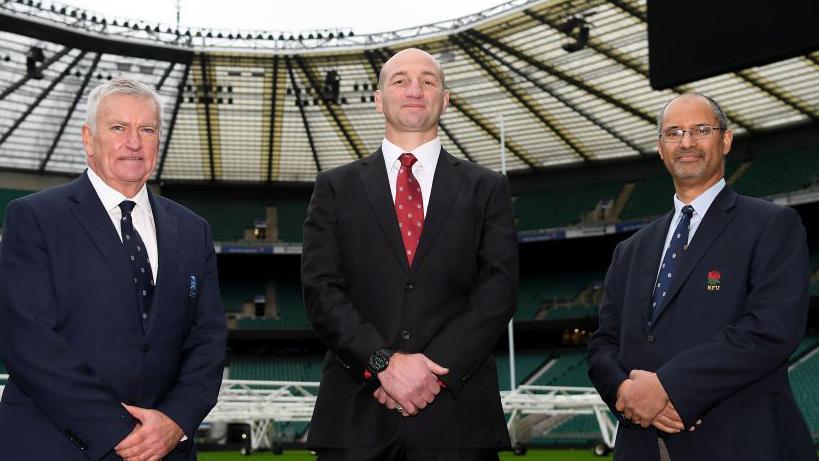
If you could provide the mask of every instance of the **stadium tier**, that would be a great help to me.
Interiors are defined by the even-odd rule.
[[[800,346],[803,356],[790,368],[789,375],[791,384],[797,403],[805,418],[815,442],[819,442],[819,392],[816,391],[819,387],[819,350],[817,346],[819,342],[819,337],[809,337],[804,340]]]
[[[587,353],[584,348],[584,350],[556,351],[555,356],[544,371],[532,384],[536,385],[553,386],[576,386],[591,387],[592,385],[587,375],[587,368],[588,364]]]
[[[568,274],[537,274],[521,277],[518,295],[518,305],[515,315],[516,320],[532,320],[539,318],[538,313],[545,308],[549,310],[556,306],[565,306],[575,303],[578,296],[593,280],[602,279],[601,274],[589,273],[572,273]]]
[[[819,179],[819,147],[812,147],[780,153],[775,155],[761,156],[750,163],[748,169],[734,182],[734,187],[739,193],[761,197],[773,196],[806,189],[817,186]]]
[[[524,384],[536,370],[540,369],[552,356],[548,351],[516,351],[515,355],[516,373],[516,385]],[[494,355],[497,368],[500,391],[507,391],[511,389],[510,382],[509,357],[508,353],[498,353]]]
[[[230,363],[228,375],[229,379],[246,380],[318,382],[321,376],[322,357],[296,358],[289,357],[287,358],[262,358],[258,359],[238,358]]]
[[[246,229],[252,229],[256,220],[265,217],[266,209],[266,202],[262,200],[236,200],[232,201],[215,199],[193,198],[181,198],[174,197],[174,199],[206,219],[210,223],[215,241],[235,241],[243,239]]]
[[[3,223],[5,219],[5,214],[7,203],[15,199],[32,193],[32,191],[25,190],[9,189],[0,189],[0,228],[2,228]]]
[[[519,193],[515,201],[515,209],[518,230],[537,230],[572,226],[586,220],[593,211],[608,204],[612,204],[617,198],[624,184],[617,182],[610,182],[593,185],[531,191]]]

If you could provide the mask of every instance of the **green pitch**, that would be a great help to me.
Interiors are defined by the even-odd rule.
[[[524,456],[516,456],[511,453],[501,453],[500,457],[502,461],[598,461],[611,460],[611,456],[599,457],[594,456],[589,449],[563,450],[540,450],[532,449]],[[315,461],[316,457],[305,451],[287,451],[282,455],[275,456],[270,452],[255,453],[249,456],[243,456],[237,452],[207,452],[199,453],[198,461],[252,461],[264,459],[275,461]]]

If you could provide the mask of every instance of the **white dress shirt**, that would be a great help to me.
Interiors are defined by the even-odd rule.
[[[415,156],[417,160],[412,169],[413,176],[418,180],[422,193],[424,216],[426,214],[432,187],[433,179],[441,148],[441,141],[437,136],[436,138],[423,144],[412,151],[405,150],[389,141],[385,138],[382,142],[382,151],[384,158],[393,202],[395,202],[397,177],[401,164],[399,157],[404,153],[411,153]]]
[[[155,223],[146,187],[145,184],[133,198],[129,198],[105,183],[92,169],[88,167],[86,171],[93,186],[116,230],[117,236],[122,240],[120,223],[122,214],[119,204],[126,199],[137,203],[132,212],[132,223],[139,234],[147,250],[149,261],[153,274],[154,281],[158,280],[158,252]]]
[[[688,241],[685,243],[690,243],[699,225],[716,197],[727,184],[723,178],[693,200],[690,204],[694,209],[689,226]],[[682,217],[682,208],[686,206],[675,194],[673,198],[675,210],[675,213],[671,221],[665,241],[660,264],[657,271],[658,275],[662,267],[662,260],[670,244],[673,235],[679,222]]]

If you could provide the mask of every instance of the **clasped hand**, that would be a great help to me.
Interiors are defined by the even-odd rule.
[[[391,356],[389,366],[377,375],[381,386],[373,392],[374,398],[391,410],[396,409],[404,416],[413,416],[431,404],[442,388],[442,384],[437,377],[447,374],[449,370],[439,365],[420,353],[412,354],[396,353]]]
[[[684,423],[671,402],[656,373],[640,370],[633,370],[625,381],[619,386],[617,394],[616,409],[623,414],[625,418],[644,428],[652,426],[661,431],[668,433],[677,433],[685,430]],[[696,426],[692,426],[688,431],[693,431]],[[696,425],[702,424],[699,420]]]

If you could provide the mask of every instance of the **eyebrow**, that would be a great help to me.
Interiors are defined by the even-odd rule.
[[[436,80],[440,81],[440,79],[439,75],[435,72],[427,70],[421,71],[421,75],[431,76],[435,78]],[[395,77],[399,76],[403,76],[406,77],[409,75],[407,71],[397,71],[389,77],[389,81],[392,81]]]

